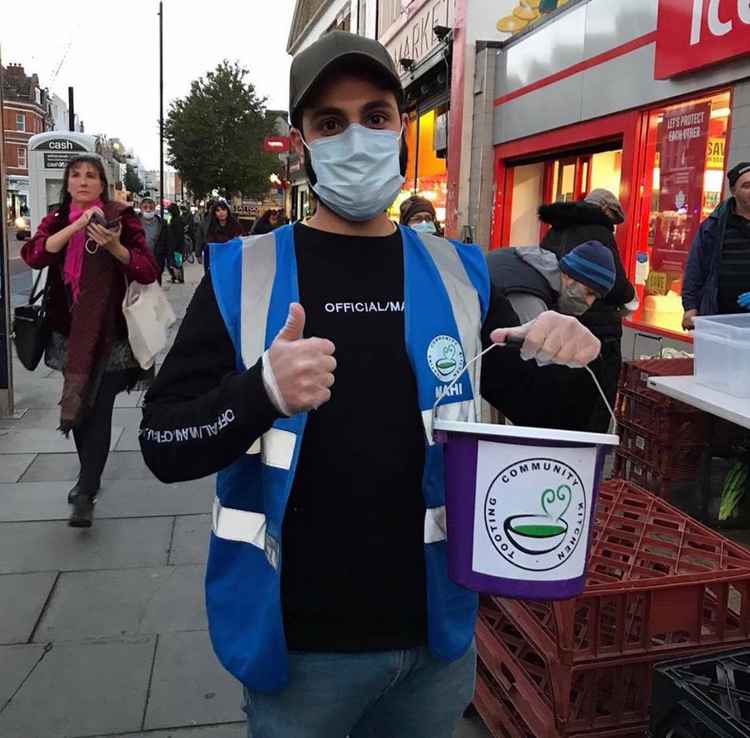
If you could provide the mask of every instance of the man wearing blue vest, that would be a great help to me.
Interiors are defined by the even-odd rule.
[[[493,294],[481,250],[393,224],[384,213],[402,187],[405,164],[401,84],[389,54],[377,41],[334,31],[296,56],[291,67],[290,111],[293,144],[303,159],[320,206],[310,220],[212,248],[211,273],[199,286],[174,345],[146,399],[140,442],[147,464],[162,481],[173,482],[218,473],[206,582],[206,598],[211,638],[219,660],[244,685],[250,737],[263,738],[449,738],[473,694],[475,659],[473,638],[478,596],[452,583],[447,576],[442,449],[432,441],[432,406],[441,397],[441,415],[466,422],[478,419],[479,391],[515,422],[544,423],[543,398],[552,409],[565,390],[545,382],[543,363],[587,364],[599,354],[599,343],[576,319],[550,312],[521,327],[506,298]],[[525,338],[521,352],[499,347],[463,373],[469,361],[491,342],[503,343],[509,334]],[[533,397],[536,414],[526,412],[526,399]]]

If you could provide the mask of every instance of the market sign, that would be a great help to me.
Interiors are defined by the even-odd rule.
[[[711,106],[710,101],[676,107],[665,112],[658,143],[660,166],[660,182],[658,214],[651,263],[655,271],[682,271],[693,239],[701,221],[703,198],[703,190]]]
[[[666,79],[740,56],[750,54],[750,0],[659,0],[656,46],[655,79]]]
[[[266,136],[263,142],[263,150],[269,153],[285,153],[289,151],[290,143],[289,137],[285,136]]]
[[[49,138],[38,143],[33,149],[34,151],[67,152],[88,152],[87,148],[78,142],[67,138]]]
[[[452,28],[455,11],[455,0],[433,0],[418,7],[416,11],[409,14],[411,7],[407,7],[403,16],[386,31],[382,40],[397,66],[402,59],[411,61],[412,67],[428,55],[439,43],[438,39],[433,31],[434,27],[440,25]]]

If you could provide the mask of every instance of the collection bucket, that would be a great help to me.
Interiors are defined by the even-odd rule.
[[[594,509],[605,457],[620,442],[617,435],[443,420],[434,416],[433,426],[436,442],[444,444],[448,562],[449,577],[458,584],[479,593],[519,599],[559,600],[575,597],[583,591],[593,528]]]

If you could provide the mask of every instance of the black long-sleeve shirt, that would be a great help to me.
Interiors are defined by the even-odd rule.
[[[287,642],[292,650],[361,651],[414,647],[426,641],[426,606],[423,552],[424,506],[421,483],[424,461],[424,432],[418,406],[416,382],[406,353],[403,320],[403,257],[400,233],[381,238],[356,238],[326,233],[299,224],[294,228],[301,302],[306,312],[305,336],[325,337],[335,342],[337,363],[331,401],[309,416],[282,532],[282,600]],[[141,436],[144,458],[157,477],[168,482],[197,478],[217,472],[239,458],[279,417],[264,389],[261,362],[241,374],[235,370],[235,352],[218,309],[210,280],[205,279],[198,287],[170,353],[146,398]],[[497,348],[485,357],[482,384],[483,396],[517,423],[556,425],[553,409],[565,394],[534,362],[524,363],[515,350]],[[490,329],[519,323],[506,298],[494,295],[482,339],[488,346]],[[346,306],[358,303],[377,308],[359,312]]]

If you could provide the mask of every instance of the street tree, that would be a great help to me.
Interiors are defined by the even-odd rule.
[[[143,184],[139,178],[135,167],[127,163],[124,183],[126,190],[135,194],[139,194],[143,189]]]
[[[278,169],[279,161],[275,156],[264,152],[262,145],[265,137],[273,134],[273,122],[265,116],[265,98],[258,97],[253,86],[246,78],[249,72],[237,63],[224,60],[204,77],[192,82],[189,95],[172,102],[165,123],[165,138],[169,147],[168,163],[177,169],[186,185],[197,197],[205,197],[215,189],[225,196],[241,193],[249,197],[260,197],[268,190],[270,174]]]

